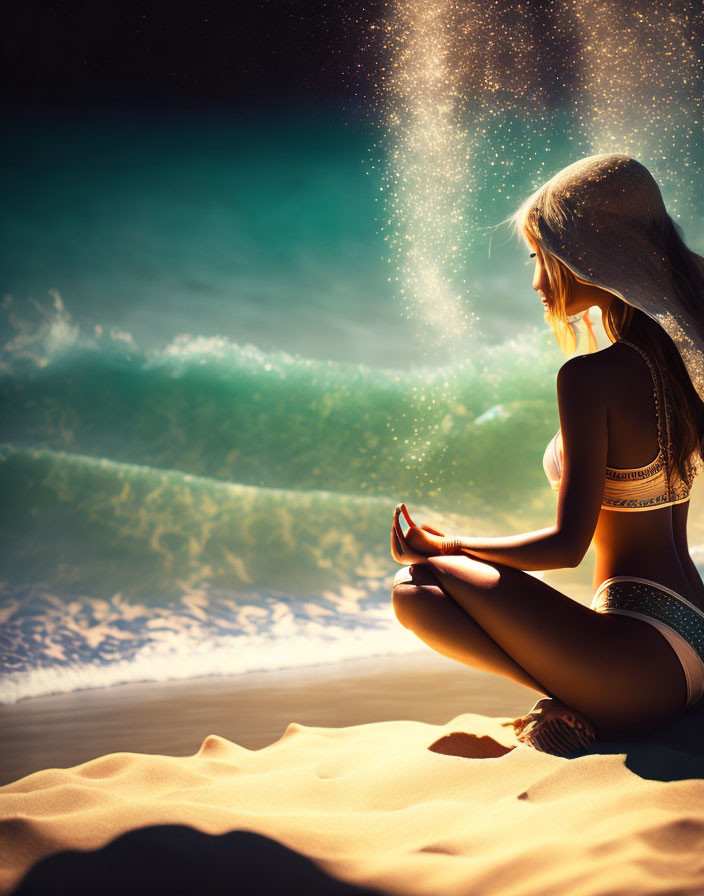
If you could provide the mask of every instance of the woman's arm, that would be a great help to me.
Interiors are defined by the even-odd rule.
[[[607,451],[607,423],[606,382],[600,382],[598,354],[571,358],[560,369],[557,376],[557,393],[563,445],[563,470],[559,494],[556,523],[553,527],[507,537],[466,537],[454,538],[461,553],[524,570],[552,569],[578,566],[590,545],[598,518],[603,497]]]
[[[545,529],[504,537],[460,537],[454,540],[459,543],[459,553],[502,564],[524,570],[544,570],[578,566],[582,559],[556,527],[550,527]]]

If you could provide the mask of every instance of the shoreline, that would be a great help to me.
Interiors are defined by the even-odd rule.
[[[465,712],[491,716],[516,716],[528,710],[541,694],[509,680],[464,666],[427,648],[405,654],[347,659],[339,663],[242,673],[233,676],[133,683],[32,698],[0,707],[0,787],[44,768],[67,768],[109,753],[126,752],[186,756],[195,754],[206,735],[217,734],[249,750],[259,750],[279,739],[292,721],[309,727],[345,727],[373,722],[404,719],[440,725]]]

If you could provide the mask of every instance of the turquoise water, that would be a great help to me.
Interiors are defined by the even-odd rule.
[[[420,643],[394,621],[388,597],[395,566],[388,551],[392,509],[402,499],[423,519],[465,533],[504,534],[552,524],[555,502],[541,468],[542,451],[558,425],[554,380],[562,359],[532,289],[525,250],[505,231],[488,229],[510,212],[514,197],[491,200],[490,178],[484,180],[481,224],[468,251],[468,291],[480,328],[445,352],[400,307],[381,232],[380,174],[370,150],[382,138],[374,126],[325,114],[230,120],[221,116],[154,118],[123,112],[87,120],[83,117],[16,121],[4,151],[3,277],[0,456],[2,583],[0,618],[3,667],[0,700],[135,680],[226,673],[412,650]],[[530,190],[530,172],[522,171],[512,189],[517,202]],[[553,146],[561,164],[570,160],[570,145],[558,132]]]

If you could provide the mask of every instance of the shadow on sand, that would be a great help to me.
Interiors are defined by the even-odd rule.
[[[89,852],[67,851],[49,856],[36,864],[13,892],[13,896],[69,894],[73,896],[119,896],[157,893],[220,896],[236,893],[278,896],[283,893],[304,893],[308,896],[380,896],[378,891],[360,887],[332,878],[307,858],[275,841],[254,832],[239,830],[218,836],[209,835],[184,825],[160,825],[130,831],[99,850]]]
[[[700,778],[704,780],[704,696],[691,709],[675,720],[638,738],[609,741],[597,741],[589,748],[569,758],[577,758],[590,755],[625,754],[625,767],[643,779],[666,782]],[[465,732],[457,731],[443,736],[428,747],[431,751],[468,758],[498,758],[515,749],[488,736],[480,736]]]

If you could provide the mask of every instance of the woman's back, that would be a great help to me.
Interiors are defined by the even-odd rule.
[[[689,501],[649,509],[624,511],[602,508],[593,538],[596,551],[594,586],[615,575],[635,575],[651,579],[675,590],[704,610],[704,586],[689,555],[686,536],[686,523]],[[607,417],[608,433],[607,466],[616,470],[645,467],[657,457],[659,451],[657,402],[651,370],[645,358],[629,344],[617,342],[598,354],[595,388],[600,388],[607,397]],[[665,423],[663,408],[660,423],[663,430]],[[664,431],[660,439],[666,445]]]

